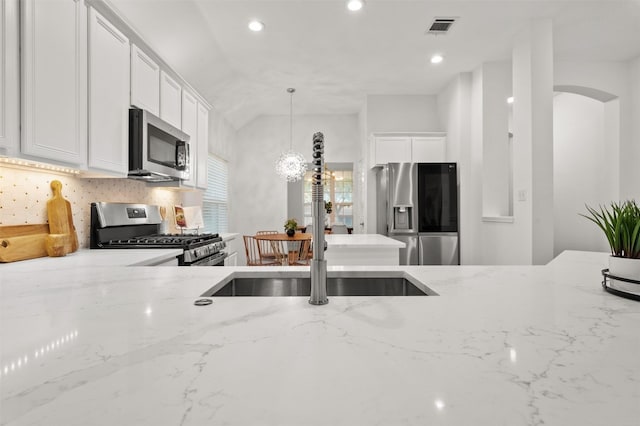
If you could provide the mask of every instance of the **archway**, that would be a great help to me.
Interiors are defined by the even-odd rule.
[[[566,250],[607,251],[608,247],[606,241],[595,225],[578,215],[586,212],[585,204],[596,207],[618,199],[619,178],[616,166],[619,162],[619,143],[620,121],[619,100],[617,96],[594,88],[564,85],[554,87],[556,94],[554,100],[554,256]]]

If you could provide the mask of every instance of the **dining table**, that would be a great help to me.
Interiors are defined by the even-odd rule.
[[[286,251],[282,250],[286,255],[286,259],[281,260],[283,264],[296,265],[301,265],[300,261],[305,261],[308,259],[301,259],[299,254],[303,253],[304,244],[309,245],[312,239],[312,233],[295,232],[292,237],[285,233],[265,234],[259,234],[255,235],[255,239],[259,241],[270,241],[274,247],[286,247]]]

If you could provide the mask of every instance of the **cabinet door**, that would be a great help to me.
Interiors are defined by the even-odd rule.
[[[22,144],[21,149],[23,154],[80,166],[86,165],[87,134],[86,129],[87,120],[86,49],[86,7],[82,0],[26,0],[21,3],[22,29]]]
[[[407,137],[377,137],[375,141],[375,165],[382,165],[388,163],[392,163],[411,162],[411,138]]]
[[[189,144],[190,148],[190,180],[183,181],[183,185],[192,187],[194,186],[197,178],[197,166],[196,162],[198,142],[197,136],[198,104],[196,98],[192,94],[185,90],[182,91],[182,131],[190,136]]]
[[[182,88],[176,81],[163,71],[161,71],[160,80],[160,117],[167,122],[177,128],[181,128],[181,98]]]
[[[129,72],[130,66],[129,39],[91,7],[89,13],[89,163],[89,167],[114,172],[119,175],[126,176],[128,169],[128,128]]]
[[[445,137],[417,137],[412,139],[412,162],[445,162]]]
[[[18,27],[18,0],[0,0],[0,155],[17,156],[19,149],[19,117],[18,113],[19,107],[19,82]]]
[[[207,170],[208,148],[208,126],[209,128],[208,117],[209,113],[207,108],[199,102],[198,107],[197,134],[197,141],[198,139],[197,151],[196,184],[197,188],[206,189],[207,187]]]
[[[135,45],[131,44],[131,105],[144,109],[157,116],[159,115],[160,70],[158,65],[154,61]]]

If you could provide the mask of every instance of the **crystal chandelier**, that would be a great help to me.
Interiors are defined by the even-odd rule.
[[[301,154],[294,151],[292,147],[293,141],[293,95],[296,89],[292,88],[288,88],[287,91],[290,95],[290,145],[289,150],[281,154],[276,163],[276,172],[288,181],[293,182],[297,181],[303,178],[307,168],[307,164],[305,159]]]

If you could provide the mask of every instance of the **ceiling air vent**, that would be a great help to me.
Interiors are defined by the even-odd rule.
[[[430,27],[427,31],[428,34],[446,34],[454,23],[456,18],[435,18]]]

